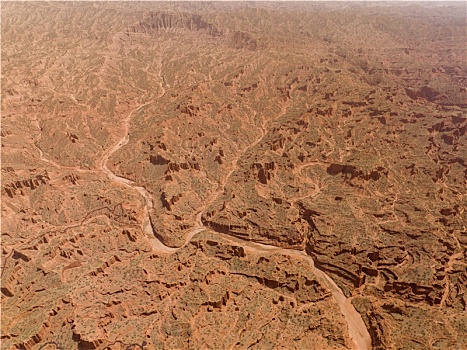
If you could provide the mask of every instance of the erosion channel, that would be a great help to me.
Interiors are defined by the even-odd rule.
[[[244,240],[221,233],[216,233],[224,239],[235,242],[254,251],[269,254],[273,253],[291,256],[298,257],[307,261],[315,274],[323,285],[330,290],[334,299],[338,305],[347,323],[349,335],[354,344],[354,348],[358,350],[371,349],[371,337],[360,315],[329,275],[316,267],[312,258],[303,251],[280,248],[275,246],[256,243]],[[144,187],[136,186],[133,181],[117,175],[108,168],[106,164],[109,158],[117,151],[129,142],[129,127],[133,114],[151,102],[146,102],[132,111],[125,120],[124,135],[114,146],[105,152],[99,163],[100,169],[107,175],[109,179],[134,189],[145,198],[145,218],[142,224],[142,229],[154,250],[160,252],[171,254],[177,251],[189,243],[192,238],[199,232],[210,229],[205,227],[201,221],[201,217],[204,210],[209,204],[213,202],[222,191],[220,190],[216,191],[211,199],[201,208],[196,217],[196,222],[193,228],[188,232],[184,245],[178,248],[174,248],[166,246],[160,241],[154,233],[150,221],[149,212],[153,205],[153,200],[151,195]],[[265,135],[263,134],[255,143],[257,143]],[[236,166],[236,159],[232,163]]]

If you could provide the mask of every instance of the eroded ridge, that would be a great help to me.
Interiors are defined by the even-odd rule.
[[[262,126],[262,133],[259,138],[241,152],[239,158],[233,160],[231,164],[235,165],[222,182],[219,190],[213,194],[213,196],[202,208],[197,215],[197,219],[194,227],[188,232],[184,244],[179,248],[173,248],[165,246],[157,237],[157,233],[154,232],[149,221],[149,212],[152,208],[153,199],[150,193],[143,187],[135,186],[133,182],[126,178],[117,175],[107,168],[107,163],[110,157],[129,142],[129,127],[132,115],[143,108],[151,102],[146,102],[132,111],[125,120],[124,135],[115,146],[106,151],[99,163],[100,169],[113,181],[132,188],[143,196],[146,203],[144,208],[146,213],[145,217],[142,223],[142,230],[146,235],[149,240],[154,251],[162,252],[172,254],[189,244],[196,234],[205,230],[206,228],[201,220],[204,209],[213,202],[225,191],[225,186],[233,172],[237,170],[238,160],[251,148],[261,142],[266,135],[266,128]],[[362,350],[371,348],[371,338],[361,317],[333,280],[325,273],[315,267],[312,259],[303,251],[279,248],[275,246],[254,243],[237,239],[233,242],[239,243],[242,248],[247,247],[257,253],[266,252],[272,252],[289,256],[299,257],[305,260],[310,264],[311,270],[318,278],[321,284],[331,291],[332,296],[339,307],[341,312],[345,319],[349,331],[349,335],[353,342],[354,349]],[[221,235],[226,240],[232,239],[227,235]],[[285,112],[285,107],[279,117],[280,118]],[[161,96],[165,94],[164,90]]]
[[[466,292],[466,116],[465,4],[297,3],[185,3],[157,2],[121,3],[7,3],[2,4],[2,310],[1,349],[190,349],[301,348],[310,349],[466,349]]]

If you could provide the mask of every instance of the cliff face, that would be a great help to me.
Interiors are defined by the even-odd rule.
[[[152,12],[144,16],[144,19],[140,20],[138,24],[129,27],[127,31],[134,33],[154,33],[154,31],[160,30],[183,29],[191,31],[203,31],[212,36],[221,36],[224,34],[217,27],[203,20],[201,15],[196,15],[188,13],[174,12]]]
[[[62,348],[67,349],[176,348],[285,348],[338,349],[359,348],[354,323],[344,311],[358,312],[365,323],[361,330],[376,349],[466,349],[467,230],[466,225],[467,145],[465,31],[464,5],[403,5],[284,3],[280,10],[268,3],[142,3],[3,4],[2,9],[2,276],[2,349]]]
[[[239,48],[243,48],[251,50],[255,50],[259,47],[258,46],[257,40],[252,37],[249,33],[238,31],[236,31],[233,36],[233,43],[234,47]]]

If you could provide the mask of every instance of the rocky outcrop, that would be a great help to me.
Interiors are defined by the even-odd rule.
[[[166,165],[170,163],[170,160],[166,159],[162,156],[159,154],[157,155],[151,155],[150,158],[150,163],[154,165]]]
[[[271,178],[272,174],[274,173],[275,167],[275,163],[273,162],[269,162],[265,164],[264,165],[259,163],[254,163],[251,168],[252,170],[257,171],[257,178],[260,183],[266,185]]]
[[[127,31],[134,33],[150,33],[157,30],[183,29],[193,31],[203,31],[212,36],[222,36],[223,32],[214,25],[203,20],[201,15],[196,15],[188,13],[172,12],[151,12],[145,16],[145,18],[135,25],[129,27]]]
[[[427,86],[424,86],[418,90],[406,89],[406,92],[409,97],[413,99],[424,98],[422,99],[427,99],[428,101],[432,101],[436,100],[440,93],[434,89]]]
[[[240,49],[244,49],[253,51],[257,49],[258,48],[258,44],[257,40],[252,37],[249,33],[240,31],[236,31],[233,35],[232,43],[235,48]]]
[[[45,185],[49,183],[50,179],[47,173],[40,175],[35,175],[34,177],[16,181],[9,183],[5,184],[2,189],[2,192],[7,193],[8,197],[12,198],[19,194],[21,195],[25,195],[25,191],[26,189],[30,190],[34,190],[40,186]]]
[[[345,164],[338,164],[332,163],[326,170],[328,174],[334,176],[339,174],[343,175],[345,179],[350,181],[355,178],[359,178],[366,181],[371,180],[375,181],[379,180],[382,175],[388,175],[388,171],[383,168],[385,167],[378,167],[377,169],[366,172],[362,170],[357,170],[356,166]]]
[[[299,249],[304,249],[306,238],[309,234],[310,227],[308,222],[301,218],[297,210],[288,202],[275,199],[268,203],[260,203],[264,205],[270,205],[276,207],[270,211],[269,222],[257,213],[266,209],[265,207],[255,206],[239,212],[240,208],[234,209],[230,209],[224,205],[220,208],[207,211],[202,216],[202,223],[206,226],[216,231],[235,236],[248,240],[268,244],[273,244],[278,246]],[[281,217],[287,217],[287,220],[279,221]]]

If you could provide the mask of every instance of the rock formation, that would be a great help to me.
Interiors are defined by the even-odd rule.
[[[293,3],[177,3],[173,2],[107,3],[36,3],[2,3],[2,310],[1,349],[186,349],[190,348],[405,349],[463,349],[467,347],[467,208],[467,87],[465,4]]]

